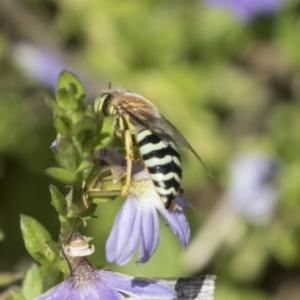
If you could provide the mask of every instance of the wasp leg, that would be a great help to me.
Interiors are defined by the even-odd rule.
[[[131,177],[133,155],[132,136],[129,130],[125,130],[124,135],[124,139],[126,154],[126,179],[125,184],[122,189],[122,196],[125,197],[128,193],[129,187],[130,189]]]
[[[89,207],[88,196],[89,198],[89,190],[90,190],[97,185],[97,182],[102,178],[109,175],[108,170],[109,172],[109,168],[108,167],[104,167],[104,168],[97,170],[95,170],[97,171],[92,173],[92,177],[90,178],[88,178],[88,180],[85,184],[83,196],[83,203],[86,209],[87,208]],[[94,159],[95,157],[92,156],[92,159]],[[94,163],[96,162],[96,158],[94,161]]]
[[[89,208],[89,198],[92,197],[99,197],[112,196],[116,196],[116,197],[120,195],[120,190],[114,190],[104,191],[100,189],[96,188],[95,189],[91,189],[85,192],[84,191],[83,197],[83,201],[85,208],[85,209]]]
[[[88,196],[93,197],[110,196],[120,196],[121,191],[119,190],[110,190],[106,191],[99,189],[92,189],[88,191],[87,192]]]

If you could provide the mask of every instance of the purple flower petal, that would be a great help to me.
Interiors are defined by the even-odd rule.
[[[128,295],[137,297],[140,299],[176,299],[176,292],[168,286],[164,285],[152,280],[136,279],[134,277],[122,275],[122,274],[105,271],[98,271],[101,272],[101,278],[105,284],[115,289]]]
[[[84,299],[93,300],[103,299],[116,300],[123,300],[124,298],[120,293],[106,285],[101,282],[101,278],[97,276],[97,281],[92,281],[81,286],[75,285],[72,279],[70,278],[58,285],[54,287],[45,293],[36,298],[35,300],[86,300]]]
[[[81,299],[96,300],[100,299],[115,300],[122,300],[126,298],[118,292],[117,289],[113,289],[108,286],[102,282],[102,277],[99,276],[98,282],[97,282],[93,281],[93,288],[91,288],[91,285],[87,286],[84,297],[80,298]]]
[[[57,146],[57,141],[55,140],[51,143],[50,148],[51,149],[55,149]]]
[[[67,280],[51,289],[42,295],[36,298],[36,300],[95,300],[99,299],[112,300],[122,300],[126,298],[122,294],[130,295],[139,299],[161,299],[170,300],[176,298],[176,292],[171,288],[154,280],[142,279],[137,279],[131,276],[127,276],[116,273],[95,269],[86,258],[81,256],[80,248],[90,247],[79,233],[74,233],[69,237],[67,246],[63,246],[63,254],[68,263],[71,275]],[[123,206],[122,212],[126,212],[126,209],[132,207],[130,199],[135,201],[134,197],[129,197],[129,206]],[[152,220],[154,225],[157,226],[158,221]],[[134,205],[135,211],[138,207]]]
[[[106,246],[106,253],[108,262],[115,262],[122,265],[127,263],[130,259],[137,245],[138,239],[140,236],[140,244],[138,264],[147,262],[157,248],[159,237],[159,223],[156,210],[160,211],[167,221],[171,228],[183,247],[186,248],[189,242],[190,236],[190,231],[188,222],[183,213],[183,209],[189,205],[187,201],[179,194],[176,198],[176,208],[167,210],[156,190],[147,170],[145,169],[134,175],[128,197],[116,218]]]
[[[273,157],[263,153],[247,153],[235,157],[230,166],[230,170],[231,180],[225,196],[227,201],[245,217],[255,224],[260,225],[269,222],[273,214],[273,212],[279,199],[279,191],[276,184],[279,174],[280,168],[279,161]]]
[[[70,299],[79,299],[77,298],[73,298],[69,297],[71,296],[70,294],[73,288],[73,284],[68,280],[67,280],[63,282],[49,290],[43,294],[34,299],[37,300],[46,300],[63,299],[61,300]]]
[[[57,78],[62,70],[68,67],[53,53],[48,52],[46,49],[40,49],[31,44],[23,43],[18,43],[14,46],[12,54],[14,62],[26,72],[26,74],[40,82],[55,90]]]
[[[121,208],[114,222],[112,230],[110,234],[106,243],[106,257],[109,262],[115,262],[120,265],[126,264],[131,258],[135,250],[137,245],[140,232],[141,214],[141,209],[133,195],[129,195],[127,199]]]
[[[142,219],[141,225],[139,257],[137,263],[143,263],[147,262],[152,255],[156,249],[158,244],[159,238],[159,222],[157,213],[156,209],[150,201],[147,198],[146,201],[141,201],[142,209]]]
[[[34,300],[96,300],[100,299],[111,300],[122,300],[126,298],[121,294],[119,292],[141,299],[161,299],[170,300],[176,298],[176,292],[171,288],[165,285],[149,279],[137,279],[131,276],[128,276],[117,273],[95,269],[94,276],[90,277],[89,281],[85,281],[82,285],[78,284],[74,284],[74,278],[70,278],[41,295]]]
[[[189,243],[190,239],[190,231],[189,224],[185,216],[180,209],[181,208],[179,207],[184,207],[184,203],[189,203],[180,195],[179,194],[176,198],[176,204],[178,198],[178,205],[179,209],[178,209],[174,211],[172,207],[170,207],[167,211],[164,206],[164,205],[157,202],[156,207],[160,212],[166,220],[168,224],[177,238],[181,244],[183,248],[186,248]]]
[[[185,208],[190,207],[190,203],[181,195],[183,194],[178,194],[176,197],[175,202],[176,204],[176,208],[180,210],[181,211],[183,211]]]
[[[82,285],[74,285],[74,279],[70,278],[41,295],[34,300],[96,300],[100,299],[111,300],[122,300],[126,298],[118,292],[120,292],[141,299],[161,299],[170,300],[176,298],[176,292],[171,288],[165,285],[152,280],[142,279],[137,279],[131,276],[128,276],[112,272],[100,270],[95,270],[94,276],[90,278],[90,280]]]

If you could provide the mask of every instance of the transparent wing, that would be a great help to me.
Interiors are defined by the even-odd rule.
[[[168,141],[174,141],[177,146],[190,150],[196,157],[206,169],[210,176],[214,178],[210,171],[201,158],[184,137],[176,128],[175,126],[168,121],[165,117],[160,114],[156,117],[155,117],[144,110],[138,109],[136,107],[132,108],[129,103],[128,105],[122,107],[131,118],[144,127],[149,129],[155,134],[162,139]]]

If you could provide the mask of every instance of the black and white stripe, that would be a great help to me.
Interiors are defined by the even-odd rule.
[[[159,137],[146,128],[142,128],[136,135],[136,141],[142,158],[149,172],[156,189],[167,209],[178,194],[180,187],[182,177],[181,160],[179,152],[174,142],[164,140]]]

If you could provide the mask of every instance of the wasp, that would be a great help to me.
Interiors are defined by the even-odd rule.
[[[181,147],[189,149],[205,167],[208,172],[210,172],[200,157],[183,136],[158,110],[149,100],[138,94],[132,93],[121,88],[106,90],[95,100],[94,105],[95,113],[103,117],[111,115],[115,118],[115,134],[124,141],[126,154],[126,180],[122,190],[122,195],[125,196],[129,190],[131,179],[132,162],[134,158],[134,146],[137,146],[141,157],[149,173],[157,192],[161,198],[166,208],[169,208],[171,204],[179,192],[182,178],[181,156],[178,148]]]

